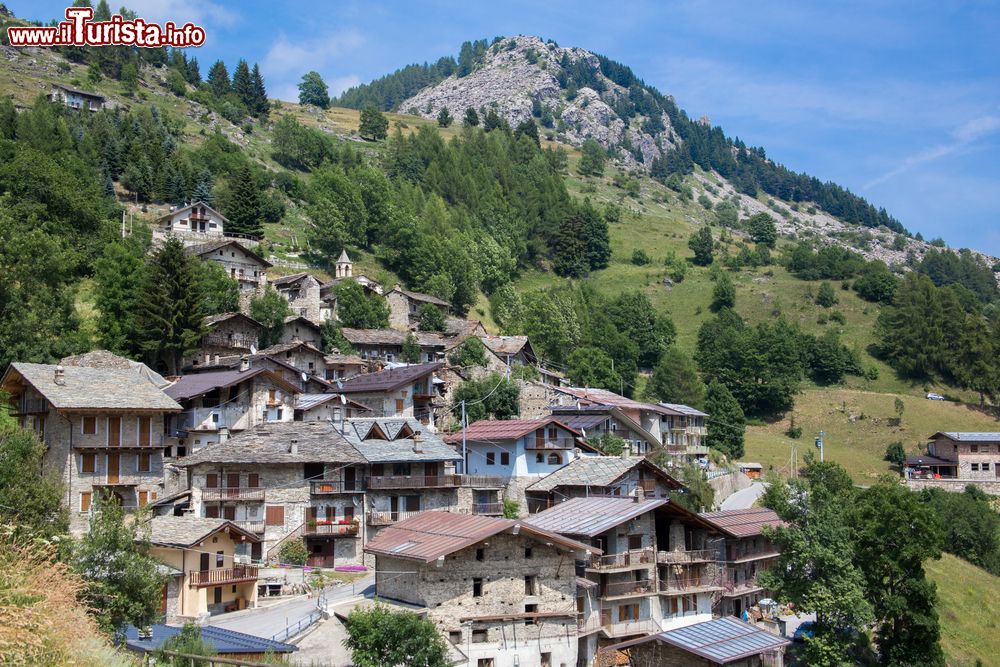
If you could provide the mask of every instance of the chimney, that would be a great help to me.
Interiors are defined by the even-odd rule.
[[[412,438],[413,446],[413,453],[423,453],[422,445],[420,439],[420,431],[414,433]]]
[[[629,450],[627,444],[626,446],[622,448],[622,450],[620,454],[620,458],[624,460],[628,458],[629,456]]]
[[[250,370],[250,357],[247,355],[243,355],[240,360],[240,371],[243,372]]]
[[[62,365],[57,365],[54,370],[54,384],[61,386],[65,386],[66,382],[64,369]]]
[[[645,498],[645,494],[644,490],[641,485],[636,487],[636,492],[634,497],[635,503],[639,503],[643,502]]]
[[[298,453],[298,440],[293,438],[290,442],[288,450],[290,454],[297,455]]]

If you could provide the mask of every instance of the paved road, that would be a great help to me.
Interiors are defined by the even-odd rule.
[[[765,492],[768,485],[763,482],[754,482],[750,487],[736,492],[724,499],[721,505],[721,510],[747,509],[751,508],[758,498]]]
[[[310,615],[316,608],[316,597],[299,596],[293,599],[266,607],[230,616],[219,616],[210,620],[211,625],[261,637],[269,638]],[[370,575],[349,585],[326,588],[326,598],[329,606],[360,595],[370,596],[374,594],[374,575]]]

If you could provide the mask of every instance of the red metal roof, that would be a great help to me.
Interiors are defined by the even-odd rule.
[[[764,526],[776,527],[784,525],[777,513],[767,508],[752,508],[748,509],[729,510],[701,513],[699,516],[717,526],[720,531],[736,537],[749,537],[761,534]]]
[[[576,437],[582,437],[582,433],[570,427],[555,417],[544,417],[533,419],[499,420],[481,420],[469,425],[466,429],[465,434],[466,440],[475,441],[514,440],[554,423],[570,432]],[[463,432],[459,431],[448,436],[445,441],[451,443],[461,442]]]
[[[430,563],[442,557],[471,546],[502,532],[519,531],[560,545],[567,549],[600,554],[601,550],[551,532],[533,527],[521,521],[441,511],[425,511],[381,530],[365,547],[365,552],[420,561]]]

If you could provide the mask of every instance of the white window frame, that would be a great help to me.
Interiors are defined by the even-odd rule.
[[[113,417],[109,415],[106,418],[106,432],[105,445],[110,447],[110,419]],[[124,421],[123,417],[119,416],[118,418],[119,424],[118,433],[119,431],[119,447],[121,446],[122,440],[122,433],[124,426]]]
[[[80,435],[97,435],[99,430],[97,417],[95,415],[94,419],[94,433],[90,434],[86,433],[84,429],[84,424],[86,417],[87,416],[81,417],[80,424]]]

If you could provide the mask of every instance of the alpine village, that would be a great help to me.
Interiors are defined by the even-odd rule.
[[[27,24],[0,4],[0,400],[0,665],[302,665],[523,667],[873,665],[900,667],[1000,665],[1000,411],[1000,319],[997,258],[912,234],[890,214],[840,186],[787,169],[703,117],[695,120],[623,64],[581,49],[523,34],[464,43],[458,56],[407,67],[331,98],[319,73],[303,73],[298,104],[269,98],[257,63],[198,63],[196,49],[14,48],[5,28]]]

